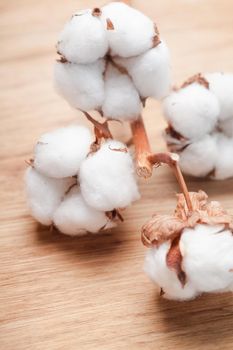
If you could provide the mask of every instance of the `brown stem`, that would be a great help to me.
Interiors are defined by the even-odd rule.
[[[193,210],[192,204],[186,184],[178,163],[179,159],[178,155],[174,153],[158,153],[152,154],[148,138],[142,117],[140,115],[140,118],[131,124],[131,128],[133,136],[133,142],[135,146],[135,152],[137,167],[137,174],[141,177],[147,178],[152,175],[153,167],[162,163],[169,165],[173,171],[175,175],[182,192],[185,198],[188,210],[191,211]]]
[[[135,154],[137,166],[137,172],[140,177],[148,178],[152,175],[153,167],[153,166],[148,157],[151,155],[151,150],[149,142],[143,121],[141,115],[137,120],[131,123],[131,128],[132,132],[133,142],[135,146]]]
[[[97,139],[105,138],[106,139],[111,139],[113,138],[108,126],[108,122],[106,121],[102,123],[99,122],[93,118],[90,114],[85,111],[82,111],[88,120],[92,123],[94,127],[94,131]]]

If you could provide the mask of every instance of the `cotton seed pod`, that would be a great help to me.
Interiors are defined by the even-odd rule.
[[[184,137],[190,139],[196,139],[201,138],[206,134],[214,130],[220,111],[219,103],[215,95],[204,86],[196,82],[194,82],[186,86],[177,91],[172,92],[163,102],[163,108],[165,117],[168,122],[173,128],[176,131]]]
[[[93,142],[93,138],[90,132],[86,127],[77,125],[72,125],[67,127],[57,129],[51,132],[42,135],[36,145],[35,150],[34,166],[38,171],[47,176],[57,178],[69,177],[77,175],[82,161],[86,157],[90,150],[91,143]]]
[[[109,140],[104,143],[98,151],[90,155],[82,162],[80,170],[80,182],[81,192],[86,202],[95,209],[105,211],[110,211],[116,208],[124,208],[131,204],[135,200],[139,199],[139,194],[136,181],[134,174],[134,167],[128,148],[122,143],[117,141]]]
[[[157,46],[138,56],[126,59],[122,58],[117,58],[115,59],[118,64],[121,65],[127,69],[129,74],[132,78],[135,85],[141,97],[144,98],[152,97],[158,99],[165,97],[169,93],[171,85],[171,78],[170,55],[167,46],[163,40]]]
[[[68,103],[74,108],[80,109],[86,111],[95,110],[99,110],[103,104],[104,98],[104,83],[103,74],[105,67],[105,61],[101,59],[91,64],[84,65],[78,64],[64,63],[58,62],[55,64],[54,77],[55,83],[55,87],[58,93],[67,100]]]
[[[101,14],[101,10],[97,9],[92,10],[88,9],[77,13],[73,15],[69,22],[65,26],[63,30],[60,34],[58,40],[57,47],[58,53],[62,55],[67,60],[72,63],[85,64],[93,63],[100,58],[104,57],[108,50],[108,45],[107,34],[105,29],[102,23],[100,18]]]
[[[105,212],[99,211],[89,206],[84,200],[80,192],[79,188],[76,186],[71,189],[71,190],[65,197],[60,205],[55,212],[53,218],[54,223],[57,228],[63,233],[72,236],[80,236],[85,234],[88,232],[93,233],[97,233],[101,230],[109,229],[117,225],[106,216]]]
[[[207,202],[207,196],[202,190],[197,193],[190,193],[193,207],[193,211],[188,213],[186,204],[183,195],[178,195],[178,203],[174,215],[166,216],[166,221],[163,216],[157,215],[144,226],[142,232],[145,241],[151,247],[146,257],[145,264],[145,271],[156,284],[160,286],[163,296],[168,299],[183,300],[193,299],[202,293],[209,292],[217,293],[229,291],[233,291],[233,258],[232,254],[233,248],[233,217],[225,212],[218,202]]]
[[[220,111],[219,120],[233,119],[233,74],[228,73],[216,72],[217,73],[212,73],[206,74],[204,75],[207,80],[209,83],[209,88],[212,93],[216,96],[219,102],[220,106]]]
[[[43,175],[33,168],[29,167],[27,170],[25,176],[25,180],[27,200],[32,216],[40,223],[46,225],[51,225],[52,223],[53,214],[60,204],[66,192],[71,186],[75,184],[76,180],[72,178],[56,179],[50,178]]]
[[[102,21],[106,28],[108,27],[107,34],[112,57],[116,55],[123,57],[129,57],[139,55],[153,47],[158,38],[158,34],[155,25],[149,18],[139,11],[121,2],[112,2],[102,8]],[[111,23],[110,28],[108,23]]]
[[[132,121],[137,119],[141,113],[142,107],[139,95],[136,89],[129,76],[122,73],[117,69],[110,64],[109,63],[105,76],[105,98],[103,103],[102,110],[104,117],[111,119],[115,119],[125,121]]]

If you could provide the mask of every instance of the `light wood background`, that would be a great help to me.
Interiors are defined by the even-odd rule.
[[[177,186],[171,173],[167,167],[158,169],[148,182],[140,181],[142,199],[124,213],[125,221],[109,235],[90,236],[79,239],[73,239],[57,233],[52,233],[38,224],[30,217],[25,201],[23,187],[23,174],[26,167],[24,160],[30,157],[34,144],[41,133],[69,123],[79,118],[84,122],[83,118],[54,93],[52,77],[56,37],[63,24],[76,9],[101,5],[105,1],[29,0],[0,0],[0,83],[1,87],[0,106],[1,121],[0,138],[1,183],[0,202],[0,269],[1,273],[0,308],[1,327],[0,332],[0,348],[6,350],[110,349],[215,349],[233,349],[233,295],[206,295],[195,301],[181,303],[161,300],[158,295],[158,291],[143,273],[143,262],[146,249],[140,243],[140,227],[154,212],[168,213],[173,210]],[[171,49],[175,82],[179,82],[198,71],[233,71],[233,2],[229,0],[172,0],[154,1],[136,0],[132,3],[156,21],[163,36]],[[209,182],[188,178],[190,190],[205,189],[209,194],[211,199],[220,200],[229,211],[233,214],[233,181]],[[156,152],[165,149],[161,134],[164,125],[159,104],[150,100],[144,114],[151,141]],[[123,140],[127,139],[128,129],[115,125],[115,135]]]

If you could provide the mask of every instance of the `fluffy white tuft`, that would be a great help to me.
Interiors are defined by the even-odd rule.
[[[202,139],[196,141],[185,147],[185,149],[179,154],[180,158],[179,163],[181,168],[184,173],[198,177],[202,177],[206,176],[214,170],[218,153],[218,149],[216,139],[217,138],[209,135],[205,135]]]
[[[177,131],[183,136],[192,139],[200,138],[214,129],[216,124],[220,109],[218,101],[214,94],[198,83],[194,83],[170,94],[163,102],[164,113],[167,120],[173,127]]]
[[[67,177],[77,175],[78,173],[81,162],[87,155],[90,150],[90,146],[93,138],[89,130],[85,126],[72,125],[67,127],[61,128],[45,134],[41,136],[35,148],[35,152],[34,165],[37,170],[47,176],[57,178]]]
[[[59,94],[63,96],[72,107],[83,110],[87,111],[92,110],[99,110],[101,107],[104,100],[104,83],[103,74],[105,67],[105,62],[102,58],[94,63],[85,65],[66,63],[62,63],[58,62],[56,63],[54,72],[55,86]]]
[[[213,73],[205,74],[206,79],[208,80],[209,84],[210,91],[214,93],[216,97],[217,97],[220,104],[220,112],[219,119],[221,120],[225,120],[231,118],[233,119],[233,74],[217,72],[218,73]]]
[[[223,292],[232,290],[233,282],[233,257],[232,253],[233,249],[233,239],[232,232],[221,226],[198,225],[193,229],[185,229],[181,236],[180,245],[181,254],[183,255],[182,268],[187,277],[187,282],[183,288],[178,279],[175,272],[170,270],[166,264],[166,256],[170,247],[170,242],[164,243],[158,247],[150,249],[146,257],[145,266],[145,271],[156,284],[163,288],[165,293],[164,297],[169,299],[184,300],[191,299],[204,292]]]
[[[156,36],[154,24],[147,16],[135,9],[125,4],[118,2],[113,2],[108,4],[102,8],[102,21],[107,29],[106,19],[110,19],[113,25],[114,29],[107,31],[108,39],[111,52],[111,55],[118,55],[122,57],[129,57],[138,55],[144,52],[153,47],[153,38]]]
[[[121,65],[127,69],[141,97],[144,98],[151,97],[159,99],[164,97],[170,92],[171,79],[170,56],[167,46],[163,40],[159,45],[138,56],[127,59],[120,58],[116,58],[116,62],[117,62]]]
[[[102,108],[103,113],[106,118],[113,119],[132,121],[138,118],[141,112],[141,104],[139,95],[136,89],[128,75],[120,73],[119,71],[110,64],[109,63],[105,77],[105,97],[104,102]]]
[[[52,224],[52,218],[55,211],[60,204],[66,192],[76,181],[76,180],[72,178],[56,179],[50,178],[43,175],[38,172],[33,168],[28,168],[26,172],[25,179],[27,199],[30,210],[32,215],[36,220],[45,225],[49,225]]]
[[[132,160],[128,150],[125,145],[120,142],[110,140],[105,142],[97,152],[92,154],[82,162],[80,170],[80,183],[82,195],[87,203],[91,206],[99,210],[110,211],[116,208],[123,208],[131,204],[131,203],[139,198],[139,194],[136,181],[134,175],[134,169]]]
[[[168,268],[166,262],[166,257],[170,247],[170,242],[165,242],[157,248],[152,248],[148,251],[146,256],[145,261],[144,269],[146,273],[165,293],[164,297],[168,299],[181,300],[191,299],[195,298],[198,294],[195,288],[189,280],[184,289],[177,277],[176,273]]]
[[[218,133],[216,138],[217,140],[217,154],[215,164],[215,169],[213,177],[214,179],[223,180],[228,178],[233,177],[233,138],[229,138],[224,135],[220,133]]]
[[[62,232],[69,235],[74,236],[78,236],[86,234],[86,232],[97,233],[101,230],[111,228],[116,225],[108,219],[105,212],[99,211],[89,206],[84,200],[80,192],[79,188],[76,186],[71,189],[71,190],[65,197],[63,201],[55,212],[53,218],[55,226]]]
[[[106,31],[102,23],[100,17],[92,16],[92,10],[88,9],[73,15],[69,22],[65,26],[58,39],[57,48],[58,52],[66,58],[70,62],[74,63],[85,64],[92,63],[98,59],[104,57],[107,52],[108,48],[108,44],[107,35]]]

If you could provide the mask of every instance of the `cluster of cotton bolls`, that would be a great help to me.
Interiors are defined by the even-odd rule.
[[[184,210],[183,199],[182,195],[179,196],[179,204],[174,216],[156,216],[147,224],[143,228],[143,232],[146,236],[147,243],[150,242],[152,247],[148,251],[145,261],[145,271],[149,276],[161,289],[161,294],[164,298],[178,300],[186,300],[193,299],[203,293],[219,293],[233,291],[233,218],[225,212],[223,210],[218,202],[211,202],[207,205],[207,197],[205,193],[201,192],[190,194],[196,197],[198,204],[191,217],[186,221],[184,221],[186,214],[180,212],[180,209]]]
[[[34,218],[44,225],[54,225],[62,232],[69,235],[81,235],[87,232],[97,233],[101,230],[112,228],[116,225],[115,220],[118,215],[118,210],[126,207],[139,198],[139,194],[134,174],[134,166],[128,149],[123,143],[109,139],[103,141],[94,148],[92,147],[94,139],[90,131],[86,127],[78,125],[71,125],[45,134],[41,136],[35,147],[34,156],[25,178],[28,203]]]
[[[132,121],[137,119],[141,113],[143,104],[147,97],[161,98],[168,94],[170,87],[170,62],[168,49],[164,41],[160,40],[158,30],[152,20],[137,10],[121,2],[113,2],[100,8],[88,9],[74,14],[61,33],[57,45],[57,51],[61,59],[55,64],[55,85],[57,90],[68,102],[73,107],[84,111],[97,110],[106,118],[127,121]]]
[[[178,152],[180,156],[180,165],[182,170],[188,174],[199,177],[204,177],[208,176],[214,179],[225,179],[233,176],[233,159],[232,155],[233,151],[233,74],[215,73],[208,73],[210,74],[197,75],[190,79],[179,89],[172,92],[169,96],[165,98],[163,104],[165,117],[169,125],[165,132],[165,138],[170,150]]]

